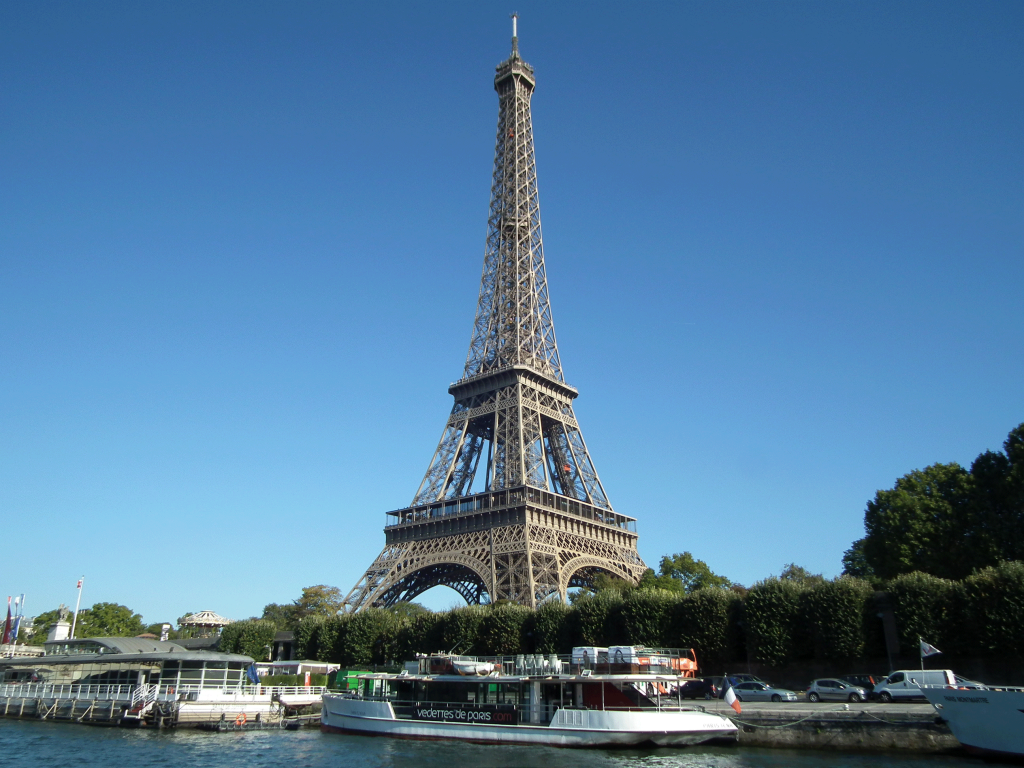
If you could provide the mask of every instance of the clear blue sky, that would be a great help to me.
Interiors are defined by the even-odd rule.
[[[482,263],[497,107],[492,68],[509,53],[511,6],[492,3],[345,4],[329,2],[25,3],[7,1],[0,8],[0,525],[3,594],[27,592],[29,614],[73,602],[75,579],[86,574],[84,602],[119,601],[157,622],[203,608],[241,619],[319,582],[349,590],[383,546],[384,513],[411,501],[452,404],[446,387],[462,373]],[[720,573],[748,585],[794,563],[834,577],[845,549],[861,535],[865,502],[909,470],[993,451],[1024,417],[1024,4],[1015,2],[913,3],[553,3],[519,2],[521,51],[539,77],[533,110],[550,292],[566,378],[581,391],[576,413],[614,507],[639,519],[640,552],[651,566],[664,554],[689,550]],[[436,589],[424,602],[447,607],[456,594]]]

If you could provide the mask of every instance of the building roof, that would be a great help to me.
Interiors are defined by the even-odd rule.
[[[127,654],[150,653],[173,653],[187,650],[176,643],[138,637],[90,637],[88,638],[81,638],[47,641],[45,646],[58,645],[72,645],[97,644],[107,649],[111,653]]]
[[[232,620],[224,618],[212,611],[204,610],[188,616],[181,620],[181,626],[225,626],[232,623]]]
[[[95,663],[158,661],[177,659],[184,661],[230,661],[251,664],[254,660],[244,655],[190,650],[171,642],[138,638],[109,637],[105,638],[84,638],[47,642],[47,646],[95,644],[105,649],[97,653],[76,653],[68,655],[53,653],[40,657],[0,659],[0,667],[17,666]]]

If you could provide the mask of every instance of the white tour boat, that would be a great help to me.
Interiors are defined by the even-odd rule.
[[[1024,687],[990,687],[922,686],[921,691],[948,724],[953,734],[967,751],[983,755],[1024,758]]]
[[[477,659],[440,654],[422,657],[399,674],[381,673],[359,675],[360,687],[354,694],[324,694],[321,718],[322,730],[422,739],[456,739],[481,743],[530,744],[575,747],[694,745],[711,741],[737,741],[737,728],[730,719],[682,702],[680,686],[697,671],[691,652],[620,647],[575,649],[571,657],[528,655],[490,659]],[[478,671],[490,667],[485,677]]]

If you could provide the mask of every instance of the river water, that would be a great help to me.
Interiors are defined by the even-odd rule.
[[[146,768],[153,766],[180,768],[282,768],[556,768],[878,768],[983,768],[983,761],[962,757],[905,756],[892,752],[877,754],[757,749],[736,747],[704,747],[640,750],[571,750],[542,747],[477,745],[454,742],[411,741],[386,738],[324,734],[313,728],[296,731],[259,731],[220,734],[185,730],[164,732],[0,719],[0,764],[7,766],[58,766],[62,768]]]

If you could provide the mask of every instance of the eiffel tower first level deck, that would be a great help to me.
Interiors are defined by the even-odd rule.
[[[565,382],[554,329],[545,267],[530,103],[535,84],[534,69],[520,58],[515,33],[510,57],[497,66],[494,84],[500,102],[484,264],[471,340],[462,377],[448,388],[455,401],[430,463],[409,507],[388,513],[385,548],[345,599],[347,611],[411,600],[433,586],[450,586],[472,604],[508,600],[532,607],[556,595],[564,601],[568,588],[590,586],[601,572],[636,583],[647,568],[637,552],[636,520],[614,512],[590,455],[572,405],[579,392]]]

